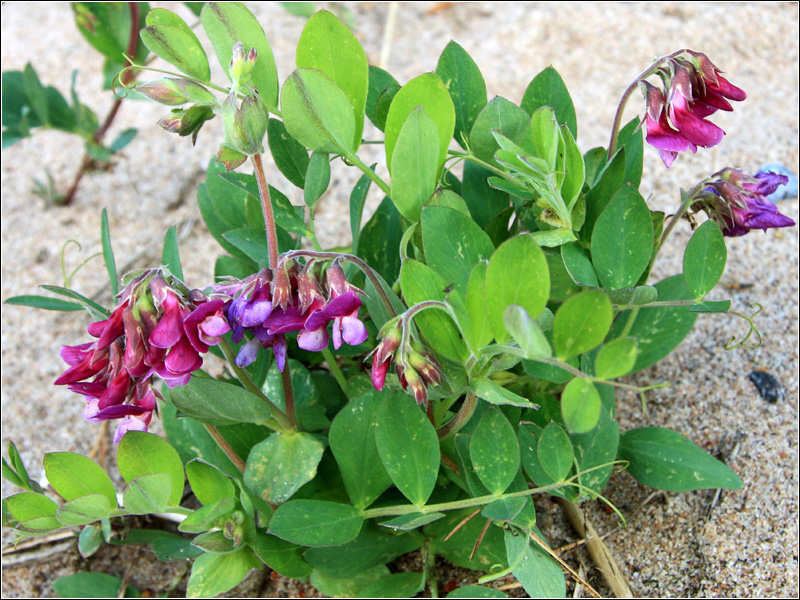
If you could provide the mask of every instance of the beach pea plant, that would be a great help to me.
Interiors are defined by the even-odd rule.
[[[680,153],[717,145],[725,134],[707,118],[746,98],[704,54],[684,48],[655,60],[626,90],[614,117],[608,147],[580,150],[576,114],[565,84],[552,66],[533,77],[520,103],[488,94],[473,58],[454,41],[443,48],[436,69],[401,84],[385,70],[370,66],[358,39],[329,11],[311,16],[297,44],[297,69],[282,81],[262,27],[242,3],[206,3],[200,21],[228,81],[211,82],[209,60],[196,34],[178,15],[160,8],[149,10],[140,39],[168,68],[132,63],[118,78],[126,85],[129,70],[155,72],[157,78],[135,85],[136,92],[172,108],[159,123],[167,131],[195,138],[207,120],[221,118],[225,135],[198,191],[199,211],[220,247],[213,278],[184,282],[174,228],[166,232],[162,264],[118,277],[106,217],[100,232],[116,305],[104,307],[67,288],[47,287],[67,299],[23,296],[9,302],[63,310],[88,309],[88,342],[62,349],[67,368],[56,382],[84,397],[87,421],[114,421],[118,471],[127,485],[120,496],[106,471],[90,459],[70,452],[47,454],[43,463],[55,500],[32,481],[12,445],[2,474],[25,491],[4,499],[4,521],[22,538],[78,525],[82,552],[89,554],[103,542],[146,543],[164,560],[193,558],[188,596],[211,597],[235,587],[251,570],[267,568],[309,582],[329,596],[411,597],[424,590],[437,597],[436,556],[476,572],[463,597],[503,597],[489,582],[513,575],[532,597],[565,597],[567,570],[538,529],[534,497],[547,494],[572,507],[599,498],[614,470],[625,469],[641,483],[661,490],[740,489],[739,476],[678,432],[654,426],[621,432],[614,409],[620,391],[645,393],[668,382],[639,387],[624,378],[663,359],[682,342],[698,318],[728,318],[731,302],[707,300],[726,267],[725,237],[792,224],[767,198],[786,178],[725,167],[681,191],[673,215],[652,211],[640,193],[644,140],[656,147],[668,168]],[[333,160],[362,172],[348,198],[352,241],[346,248],[322,248],[315,235],[316,206],[330,184]],[[649,275],[666,239],[677,225],[694,229],[684,253],[682,271],[655,283]],[[181,516],[180,534],[133,530],[121,540],[110,525],[115,517],[164,513]],[[421,571],[391,573],[386,564],[415,550],[421,553]],[[623,125],[621,110],[638,89],[644,96],[642,117]],[[385,161],[371,166],[362,159],[364,143],[383,144]],[[364,223],[365,197],[376,187],[385,198]],[[755,344],[760,338],[751,316],[737,314],[751,325],[748,336],[725,345]],[[294,206],[279,187],[302,188],[305,206]],[[264,169],[263,153],[269,152],[282,176]],[[147,431],[155,418],[161,420],[166,439]],[[210,354],[225,360],[225,369],[208,370]]]

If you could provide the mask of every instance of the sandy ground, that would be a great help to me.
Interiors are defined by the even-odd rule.
[[[615,476],[607,495],[628,516],[629,526],[618,531],[615,519],[597,505],[588,508],[589,516],[604,534],[637,596],[794,597],[798,592],[798,468],[797,440],[798,360],[798,257],[797,228],[730,240],[728,266],[714,298],[730,298],[736,311],[746,313],[751,302],[764,304],[757,321],[765,340],[760,348],[725,352],[724,341],[745,331],[740,320],[720,315],[700,317],[693,333],[670,358],[632,379],[639,383],[670,381],[672,387],[651,393],[647,418],[633,396],[618,400],[621,429],[649,424],[674,428],[727,462],[744,480],[744,490],[723,493],[715,505],[713,492],[654,495],[627,475]],[[764,163],[779,162],[798,172],[798,11],[796,3],[437,3],[400,4],[386,68],[401,82],[435,67],[438,55],[451,38],[474,56],[486,79],[490,97],[500,94],[518,103],[530,78],[550,64],[557,68],[571,90],[578,114],[582,150],[605,144],[617,99],[632,78],[655,57],[686,46],[706,53],[749,97],[731,113],[713,117],[728,134],[718,148],[680,157],[668,173],[653,150],[647,147],[642,191],[653,207],[669,211],[676,206],[678,190],[727,165],[755,171]],[[62,284],[60,257],[66,239],[81,242],[66,251],[67,273],[99,249],[100,210],[107,207],[119,270],[158,264],[163,233],[172,224],[183,226],[182,255],[188,284],[208,283],[218,251],[200,220],[194,197],[198,177],[221,138],[217,122],[203,130],[196,148],[154,126],[165,108],[131,102],[124,106],[109,136],[134,125],[141,131],[111,170],[85,178],[73,207],[55,209],[31,193],[33,178],[42,179],[47,169],[64,190],[81,161],[81,142],[57,131],[44,131],[2,152],[2,297],[37,293],[39,283]],[[60,314],[2,305],[2,440],[15,440],[34,476],[41,476],[41,455],[51,451],[90,452],[99,428],[81,420],[82,398],[50,384],[64,368],[57,354],[61,345],[83,342],[87,320],[82,313]],[[78,69],[81,100],[103,115],[113,100],[100,89],[100,59],[76,32],[68,4],[7,2],[2,7],[2,70],[22,69],[31,60],[43,81],[68,94],[70,71]],[[53,596],[50,583],[60,575],[87,569],[130,575],[133,585],[163,591],[182,567],[157,563],[138,553],[121,557],[109,551],[87,564],[69,544],[47,557],[12,566],[4,557],[3,596]],[[254,5],[275,52],[281,79],[289,75],[303,20],[286,14],[275,2]],[[345,202],[357,174],[337,164],[331,190],[322,201],[317,223],[324,246],[348,241]],[[354,17],[356,30],[373,64],[381,54],[388,3],[343,3]],[[107,303],[110,299],[102,261],[94,259],[72,278],[72,287]],[[576,540],[553,503],[539,505],[540,520],[556,546]],[[659,279],[678,271],[689,228],[680,226],[655,274]],[[765,369],[780,381],[784,393],[776,403],[765,402],[747,377],[755,369]],[[314,591],[258,580],[243,595],[309,594]],[[592,583],[602,584],[584,554],[572,552],[569,561],[586,563]],[[797,220],[797,199],[781,202],[780,210]],[[642,103],[634,98],[625,114],[630,118],[642,113]],[[297,204],[303,201],[288,183],[278,183]],[[186,15],[184,6],[164,2],[166,6]],[[3,496],[17,491],[3,481]]]

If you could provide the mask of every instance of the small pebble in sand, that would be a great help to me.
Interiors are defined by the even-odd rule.
[[[762,398],[768,402],[775,403],[784,397],[784,390],[780,381],[775,377],[769,373],[763,370],[755,370],[747,377],[753,382]]]

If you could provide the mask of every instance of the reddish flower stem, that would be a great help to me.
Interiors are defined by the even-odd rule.
[[[127,55],[131,57],[135,56],[138,44],[139,11],[138,2],[128,2],[131,15],[131,27],[127,49]],[[82,159],[81,166],[76,174],[72,184],[61,203],[68,206],[73,200],[82,178],[93,161],[87,152]],[[100,143],[110,128],[121,106],[122,98],[117,98],[105,118],[103,123],[96,131],[92,137],[93,142]],[[134,76],[133,71],[125,70],[121,77],[122,84],[129,83]],[[130,62],[126,60],[126,67],[131,66]]]
[[[236,467],[243,474],[246,466],[244,461],[237,455],[233,449],[214,426],[206,424],[205,427],[207,431],[211,436],[219,447],[227,457]]]
[[[264,217],[269,257],[269,269],[275,269],[278,262],[278,247],[276,227],[272,205],[268,186],[266,180],[262,160],[260,154],[254,154],[251,158],[253,163],[262,205],[262,209]]]

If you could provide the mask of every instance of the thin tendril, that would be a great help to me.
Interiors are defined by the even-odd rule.
[[[737,316],[748,322],[750,328],[746,335],[741,340],[737,341],[735,335],[730,337],[724,344],[724,349],[728,351],[742,347],[754,349],[760,347],[763,343],[762,335],[756,326],[754,322],[755,317],[763,310],[763,306],[757,303],[753,303],[748,306],[756,311],[749,317],[745,315],[728,310],[728,314]],[[749,344],[747,343],[754,332],[758,340],[755,344]]]

